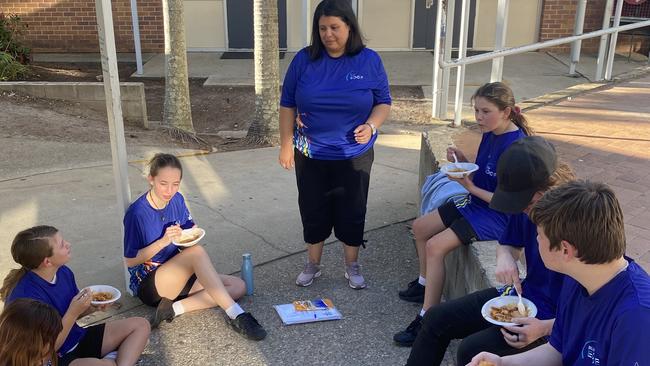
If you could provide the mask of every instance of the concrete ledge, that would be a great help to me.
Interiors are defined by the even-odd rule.
[[[443,293],[446,299],[458,298],[472,292],[496,285],[495,277],[496,259],[496,241],[486,241],[478,242],[457,249],[451,252],[445,259],[446,278]],[[423,132],[421,140],[419,174],[419,189],[427,176],[439,170],[439,165],[431,148],[432,144],[428,132]]]
[[[101,82],[35,82],[23,81],[21,82],[0,82],[0,90],[16,92],[29,95],[40,98],[55,99],[81,103],[91,109],[106,112],[106,107],[104,93],[104,84]],[[123,117],[125,121],[135,123],[149,129],[147,114],[144,84],[140,82],[120,82],[120,88]]]

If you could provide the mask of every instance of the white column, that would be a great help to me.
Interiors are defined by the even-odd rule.
[[[446,13],[446,25],[443,39],[444,41],[444,53],[443,60],[447,61],[451,61],[452,46],[453,42],[454,24],[455,0],[447,0],[446,5],[447,6]],[[448,100],[449,88],[450,68],[444,68],[442,72],[442,83],[440,95],[441,101],[439,107],[440,109],[438,115],[440,119],[446,119],[448,114]]]
[[[508,15],[509,0],[498,0],[497,9],[496,29],[495,38],[495,50],[499,50],[504,48],[506,39]],[[504,57],[500,57],[498,58],[494,58],[492,62],[491,82],[500,81],[502,80]]]
[[[131,196],[128,178],[128,165],[125,143],[119,81],[111,5],[111,0],[95,0],[98,26],[98,35],[100,48],[104,87],[111,146],[114,181],[116,188],[118,221],[121,227],[122,220],[131,200]],[[126,288],[130,293],[128,272],[124,263],[124,269]],[[119,252],[119,257],[123,257],[123,253]]]
[[[455,103],[454,120],[452,124],[455,127],[460,127],[462,118],[463,98],[464,91],[465,71],[466,65],[458,66],[457,75]],[[466,53],[468,37],[469,9],[469,0],[462,0],[461,17],[461,25],[459,37],[460,37],[458,54],[458,58],[461,59],[465,57]]]
[[[587,0],[579,0],[575,17],[574,26],[574,30],[573,35],[582,35],[584,26],[584,21],[586,10]],[[576,75],[576,68],[579,61],[581,50],[581,40],[577,40],[579,41],[574,41],[571,45],[571,62],[569,68],[569,75]]]
[[[139,23],[137,7],[137,0],[130,0],[131,7],[132,27],[134,40],[134,44],[136,60],[136,75],[143,75],[143,69],[141,47],[140,40]]]
[[[607,46],[608,35],[602,35],[600,39],[599,49],[597,61],[597,65],[596,72],[594,78],[595,81],[599,81],[603,80],[603,73],[605,61],[605,57]],[[602,29],[608,29],[610,26],[610,19],[612,12],[613,8],[614,0],[607,0],[603,17]]]
[[[441,35],[445,25],[442,23],[446,22],[445,13],[444,1],[440,0],[437,3],[436,22],[435,26],[434,45],[434,58],[433,67],[432,90],[432,118],[439,118],[440,93],[440,79],[441,69],[439,65],[442,49],[440,48],[445,46],[441,42]]]
[[[611,33],[610,38],[605,74],[605,80],[611,80],[612,76],[612,72],[615,55],[617,41],[618,31]],[[613,28],[619,27],[620,23],[621,14],[622,12],[623,0],[618,0],[615,15],[613,24]]]

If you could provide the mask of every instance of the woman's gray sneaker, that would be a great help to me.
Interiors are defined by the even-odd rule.
[[[360,272],[360,265],[356,262],[351,262],[350,264],[346,264],[345,278],[348,279],[349,286],[354,289],[362,289],[367,286],[364,278]]]
[[[321,276],[320,266],[311,262],[307,262],[302,272],[298,276],[296,280],[296,285],[304,287],[310,286],[313,282],[314,278],[317,278]]]

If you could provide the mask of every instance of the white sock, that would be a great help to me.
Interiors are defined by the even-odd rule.
[[[423,286],[426,286],[426,278],[421,275],[420,275],[418,279],[418,283]]]
[[[184,313],[185,311],[184,307],[180,301],[177,301],[172,304],[173,311],[174,309],[175,316],[178,316]]]
[[[424,308],[422,308],[419,315],[422,317],[425,315],[426,311]]]
[[[230,319],[234,319],[239,315],[243,313],[244,313],[244,311],[240,306],[239,304],[235,302],[232,306],[224,310]]]

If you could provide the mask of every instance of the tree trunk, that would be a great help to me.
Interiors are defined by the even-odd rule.
[[[279,128],[279,100],[280,96],[279,81],[279,46],[278,23],[278,9],[276,0],[254,0],[254,54],[255,76],[255,114],[247,135],[248,140],[255,143],[277,145],[280,139]]]
[[[183,0],[162,0],[163,6],[166,63],[165,64],[165,93],[163,123],[167,126],[178,129],[191,134],[195,133],[192,121],[188,76],[185,33],[183,6]]]

